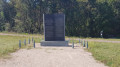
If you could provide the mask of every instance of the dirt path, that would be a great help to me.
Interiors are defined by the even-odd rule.
[[[104,40],[100,39],[102,40],[92,39],[88,39],[88,41],[92,41],[99,42],[105,42],[116,43],[120,43],[120,41],[114,41]]]
[[[0,33],[0,35],[4,35],[15,36],[26,36],[26,35],[14,34],[10,34],[4,33]]]
[[[106,67],[108,66],[103,66],[105,65],[101,63],[96,61],[91,55],[91,53],[84,51],[84,49],[83,48],[79,46],[75,47],[75,49],[73,49],[70,47],[43,47],[39,45],[41,44],[36,44],[36,48],[28,49],[30,50],[24,49],[22,49],[16,52],[11,54],[13,56],[11,57],[13,58],[9,59],[0,60],[0,67]]]

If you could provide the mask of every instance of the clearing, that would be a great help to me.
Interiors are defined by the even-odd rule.
[[[39,45],[41,44],[37,43],[36,46],[36,48],[26,49],[21,49],[14,53],[11,53],[12,58],[8,59],[4,59],[0,60],[0,67],[108,67],[103,64],[95,60],[93,59],[95,58],[93,58],[91,53],[85,51],[84,48],[79,45],[75,45],[75,49],[72,49],[72,47],[44,47]]]

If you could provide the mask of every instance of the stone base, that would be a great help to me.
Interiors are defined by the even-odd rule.
[[[41,46],[68,46],[68,41],[42,41],[41,44]]]

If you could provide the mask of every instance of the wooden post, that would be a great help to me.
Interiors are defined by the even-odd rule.
[[[35,39],[33,45],[34,47],[35,49]]]
[[[24,41],[24,45],[26,46],[26,38]]]
[[[88,49],[88,40],[87,42],[87,46],[86,46]]]
[[[85,42],[84,40],[83,47],[85,47]]]
[[[79,40],[79,45],[80,43],[80,38]]]
[[[72,47],[74,50],[74,42],[73,40]]]
[[[34,40],[33,41],[33,36],[32,39],[32,44]]]
[[[30,37],[28,40],[28,44],[30,44]]]
[[[21,48],[21,40],[19,40],[19,48]]]

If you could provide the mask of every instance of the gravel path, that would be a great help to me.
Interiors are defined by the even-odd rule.
[[[88,52],[84,51],[84,49],[83,48],[79,46],[75,47],[75,49],[73,49],[70,47],[43,47],[38,45],[40,44],[36,44],[36,48],[28,49],[30,50],[24,49],[22,49],[16,52],[11,54],[12,58],[8,59],[4,59],[0,60],[0,67],[106,67],[108,66],[103,66],[105,65],[95,60],[94,59],[92,56],[92,54]]]

